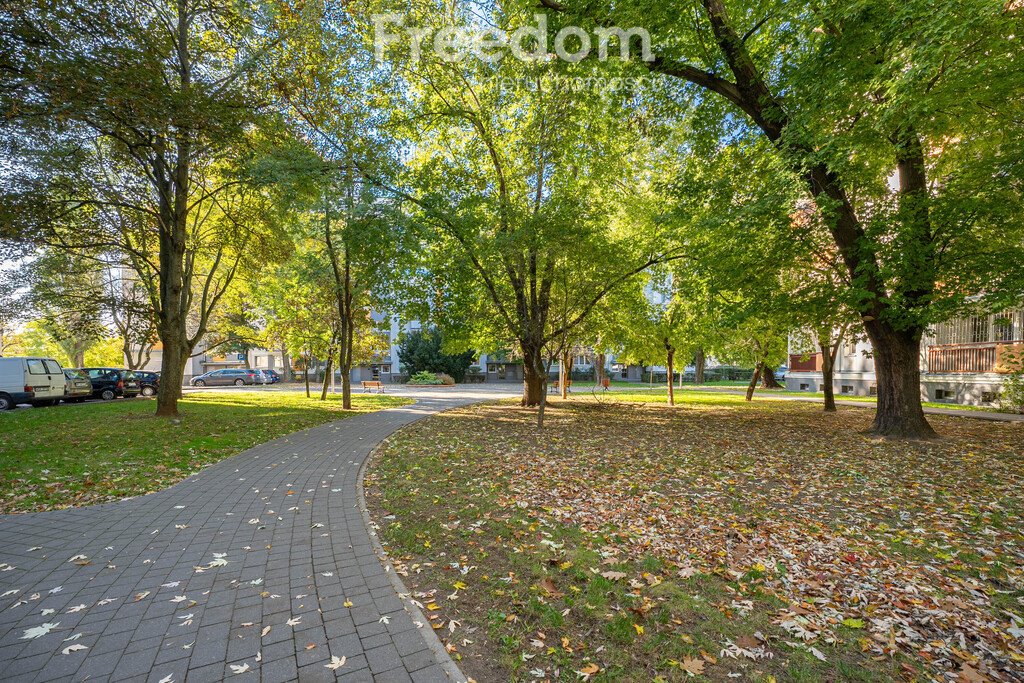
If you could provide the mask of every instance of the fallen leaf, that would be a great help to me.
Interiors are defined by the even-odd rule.
[[[24,631],[24,635],[19,639],[33,639],[38,638],[49,633],[58,626],[60,622],[53,623],[45,623],[39,626],[28,629]]]
[[[701,659],[688,657],[684,657],[684,658],[680,665],[681,669],[691,676],[694,676],[703,674],[705,666],[705,661]]]

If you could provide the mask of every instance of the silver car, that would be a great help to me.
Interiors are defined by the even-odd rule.
[[[252,385],[257,383],[256,376],[252,370],[242,369],[221,369],[205,373],[197,376],[191,379],[190,384],[195,387],[216,386],[235,386]]]

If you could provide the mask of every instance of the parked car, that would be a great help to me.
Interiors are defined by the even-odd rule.
[[[58,362],[52,358],[30,357],[9,357],[0,359],[0,410],[11,410],[19,403],[30,403],[36,407],[56,405],[64,396],[65,384],[66,380],[62,368]]]
[[[263,370],[259,369],[252,369],[251,371],[254,375],[256,384],[266,385],[271,383],[269,376],[267,376]]]
[[[135,377],[139,383],[140,387],[140,392],[142,396],[150,397],[156,395],[159,389],[160,372],[134,371]]]
[[[81,368],[87,374],[93,387],[92,396],[105,400],[112,400],[117,397],[132,398],[140,394],[140,386],[132,371],[118,368]]]
[[[191,379],[190,384],[197,387],[212,386],[228,386],[233,385],[237,386],[252,385],[256,383],[256,377],[252,370],[244,369],[221,369],[208,372],[197,376]]]
[[[92,396],[93,391],[92,384],[87,374],[81,370],[66,368],[63,370],[66,380],[66,389],[64,399],[65,402],[80,402],[85,400]]]
[[[284,381],[282,377],[277,371],[270,369],[262,371],[269,377],[269,383],[273,384],[277,383]]]

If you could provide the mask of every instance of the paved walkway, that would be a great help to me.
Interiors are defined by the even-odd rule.
[[[124,680],[170,683],[213,681],[449,681],[459,675],[432,632],[416,609],[400,596],[377,556],[365,523],[358,493],[360,466],[374,446],[397,429],[435,411],[478,400],[470,396],[433,396],[410,406],[353,417],[276,439],[219,463],[162,492],[110,504],[34,514],[0,516],[0,678],[5,681]]]

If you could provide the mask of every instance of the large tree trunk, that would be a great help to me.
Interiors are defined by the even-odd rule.
[[[545,370],[542,355],[541,345],[532,346],[519,342],[523,353],[523,366],[524,374],[523,395],[520,404],[525,407],[539,406],[544,397],[545,385]]]
[[[158,387],[156,415],[173,417],[178,415],[177,402],[181,395],[184,370],[184,360],[188,355],[182,351],[187,345],[183,338],[185,330],[161,330],[161,337],[163,346],[160,369],[161,373]]]
[[[282,377],[284,382],[289,382],[292,378],[290,360],[290,358],[286,347],[282,346],[281,348],[282,360]]]
[[[675,348],[669,344],[668,339],[665,340],[666,356],[667,379],[668,403],[670,406],[674,406],[674,385],[673,381],[674,369],[674,360]]]
[[[819,339],[819,345],[821,356],[823,382],[824,404],[824,412],[837,412],[834,393],[834,375],[835,349],[842,342],[839,340],[827,340],[823,337]]]
[[[821,385],[824,391],[825,397],[825,413],[836,413],[836,388],[833,383],[836,372],[836,364],[829,352],[831,350],[826,346],[821,346]]]
[[[878,436],[898,438],[929,438],[937,436],[926,420],[921,403],[920,388],[920,330],[899,331],[877,321],[867,321],[864,326],[873,346],[874,362],[878,391],[876,412],[870,433]]]
[[[747,401],[751,401],[756,387],[760,377],[761,370],[761,366],[760,364],[756,366],[749,384],[746,391],[745,400]]]
[[[595,360],[595,384],[602,387],[605,377],[605,370],[606,356],[604,352],[597,352]]]
[[[695,354],[695,385],[703,385],[705,380],[705,373],[706,359],[704,351],[702,347],[698,347]]]
[[[185,227],[174,220],[169,207],[164,207],[167,215],[162,218],[163,225],[159,232],[160,251],[159,256],[161,266],[159,286],[160,306],[158,332],[162,344],[161,377],[158,390],[156,415],[173,417],[178,415],[177,402],[181,395],[185,361],[189,354],[183,296],[183,262],[185,250]]]
[[[761,365],[761,376],[762,388],[767,389],[780,389],[784,387],[776,380],[774,371],[768,364],[763,362]]]

